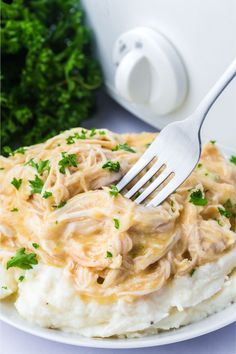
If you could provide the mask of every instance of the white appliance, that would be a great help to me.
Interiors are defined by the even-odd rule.
[[[102,67],[106,89],[111,96],[128,110],[143,120],[160,129],[170,122],[186,118],[192,112],[203,97],[236,56],[236,0],[83,0],[82,5],[85,11],[86,19],[93,31],[94,37],[95,50]],[[236,148],[236,77],[210,111],[209,116],[203,127],[203,140],[213,139],[225,145]]]

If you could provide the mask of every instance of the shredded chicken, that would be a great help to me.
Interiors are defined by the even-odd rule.
[[[110,186],[119,180],[139,158],[156,135],[150,133],[118,135],[107,130],[85,131],[77,128],[65,132],[43,143],[26,148],[25,154],[17,153],[7,158],[0,156],[0,260],[5,266],[10,257],[14,256],[17,249],[25,246],[26,252],[35,252],[40,262],[61,267],[70,275],[79,294],[87,298],[117,299],[123,297],[129,301],[160,289],[171,278],[193,271],[202,264],[216,260],[236,245],[235,220],[236,188],[236,168],[222,157],[216,146],[210,143],[204,146],[200,163],[184,184],[161,205],[155,208],[138,205],[133,201],[125,198],[120,194],[112,195]],[[193,190],[200,190],[209,203],[201,207],[190,202],[190,196]],[[32,187],[29,181],[34,180],[36,175],[42,180],[41,191],[32,194]],[[60,171],[61,161],[63,157],[74,154],[77,163],[67,165]],[[119,162],[121,168],[115,172],[103,167],[107,161]],[[40,172],[34,165],[48,159],[49,168]],[[18,190],[11,182],[14,178],[23,180]],[[230,204],[230,216],[222,214],[219,210],[226,210],[226,203]],[[115,148],[125,143],[130,149]],[[36,242],[40,245],[36,251],[31,244]],[[77,134],[77,138],[67,139]],[[45,199],[45,192],[50,194]]]

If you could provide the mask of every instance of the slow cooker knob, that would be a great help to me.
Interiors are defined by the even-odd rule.
[[[116,42],[114,48],[113,57],[115,68],[115,87],[118,94],[125,99],[135,104],[143,105],[160,115],[165,115],[177,109],[183,102],[187,94],[187,75],[182,60],[173,45],[160,33],[152,29],[140,27],[127,32],[121,35]]]

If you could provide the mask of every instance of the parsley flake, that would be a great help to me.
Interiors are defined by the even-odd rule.
[[[104,136],[102,135],[106,135],[106,132],[102,130],[100,132],[99,130],[99,135]]]
[[[76,139],[80,139],[84,140],[88,137],[86,137],[87,131],[83,129],[82,128],[81,133],[77,133],[77,131],[74,135],[74,136]]]
[[[110,160],[109,160],[101,167],[104,169],[108,169],[109,171],[118,172],[120,169],[120,164],[117,160],[117,162],[113,162]]]
[[[109,251],[107,251],[106,254],[106,258],[112,258],[113,256],[113,254]]]
[[[112,147],[112,151],[115,151],[122,150],[134,153],[136,153],[136,151],[130,147],[127,143],[123,143],[125,144],[120,144],[113,148]]]
[[[25,248],[21,248],[16,251],[16,255],[9,260],[6,267],[8,269],[12,267],[17,267],[23,269],[30,269],[34,268],[31,266],[34,265],[38,264],[38,262],[36,258],[36,254],[34,253],[25,254]]]
[[[114,224],[114,227],[117,229],[121,228],[120,227],[120,221],[118,219],[114,218],[113,220]]]
[[[9,289],[8,288],[7,286],[2,286],[1,288],[5,290]]]
[[[117,188],[115,185],[111,185],[109,193],[110,195],[116,197],[119,193],[118,189]]]
[[[78,165],[77,158],[76,154],[68,154],[67,156],[66,152],[62,152],[62,158],[59,162],[58,164],[59,166],[59,171],[63,174],[65,174],[65,169],[69,167],[77,167]]]
[[[18,179],[14,177],[12,181],[11,182],[12,186],[13,185],[18,191],[22,183],[22,179]]]
[[[210,142],[213,146],[216,142],[216,140],[210,140]]]
[[[44,181],[37,176],[39,175],[35,175],[35,179],[33,180],[29,180],[29,181],[31,188],[31,194],[41,194],[44,183]]]
[[[47,199],[53,195],[52,193],[53,192],[45,191],[43,195],[43,198],[46,199]]]
[[[92,128],[90,132],[90,137],[94,137],[92,136],[96,135],[96,128]]]
[[[18,212],[18,208],[13,208],[9,211],[14,212]]]
[[[208,203],[207,199],[203,197],[203,194],[201,190],[200,189],[195,191],[194,191],[191,193],[189,202],[193,203],[194,205],[203,206],[207,205]]]
[[[196,270],[194,267],[189,273],[191,277],[192,277]]]
[[[66,142],[68,145],[73,144],[75,143],[75,139],[74,141],[75,137],[73,136],[69,136],[66,138]]]
[[[234,164],[235,166],[236,164],[236,155],[232,155],[230,159],[230,162]]]
[[[66,201],[62,201],[57,205],[52,206],[57,209],[61,208],[66,205]]]
[[[35,160],[31,159],[25,164],[30,166],[34,168],[35,168],[39,175],[42,176],[45,171],[50,171],[50,164],[49,160],[39,160],[39,162],[37,163],[33,161]]]
[[[25,278],[22,274],[18,279],[21,283]]]
[[[32,243],[32,246],[36,249],[38,249],[40,247],[39,244],[35,243]]]

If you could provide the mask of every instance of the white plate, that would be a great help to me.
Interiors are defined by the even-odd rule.
[[[66,333],[58,330],[42,328],[31,324],[20,317],[12,304],[6,300],[1,303],[0,319],[5,322],[21,330],[40,337],[58,342],[80,346],[99,348],[136,348],[156,346],[178,342],[200,336],[214,331],[236,321],[236,302],[225,309],[202,320],[178,329],[167,331],[154,335],[140,338],[130,339],[93,339],[80,336],[76,334]],[[226,156],[228,157],[234,153],[231,149],[220,146],[221,150],[223,150]]]

